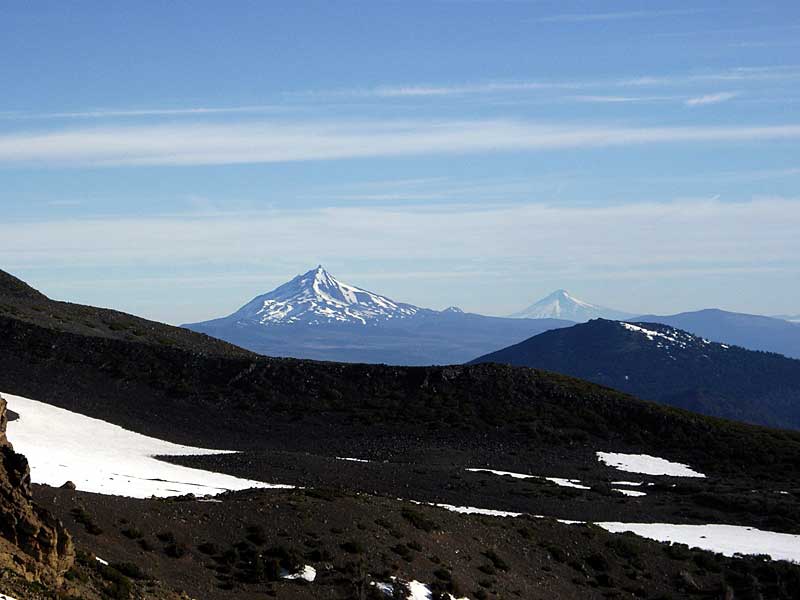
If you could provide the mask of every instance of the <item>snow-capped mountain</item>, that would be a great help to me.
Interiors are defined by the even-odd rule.
[[[627,318],[633,316],[629,313],[603,307],[576,298],[564,289],[560,289],[543,298],[521,311],[511,315],[512,318],[521,318],[540,319],[549,318],[564,319],[579,322],[584,322],[596,318],[610,319],[614,320]]]
[[[229,316],[199,323],[185,324],[186,328],[218,338],[266,355],[339,361],[414,365],[461,363],[476,355],[515,343],[546,330],[572,325],[571,321],[552,319],[516,319],[485,316],[466,312],[455,306],[439,311],[403,303],[341,281],[319,266],[256,298]]]
[[[290,281],[263,295],[258,296],[228,318],[243,322],[256,322],[263,325],[276,324],[302,324],[313,325],[337,323],[341,324],[374,325],[382,321],[407,318],[425,310],[412,305],[396,302],[386,297],[340,281],[329,273],[321,266],[297,276]]]

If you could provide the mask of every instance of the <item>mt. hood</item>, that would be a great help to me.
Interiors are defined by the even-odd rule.
[[[632,314],[592,304],[571,296],[566,290],[560,289],[543,298],[519,312],[509,315],[513,318],[543,319],[548,318],[570,320],[576,322],[584,322],[596,318],[601,318],[613,320],[629,318]]]

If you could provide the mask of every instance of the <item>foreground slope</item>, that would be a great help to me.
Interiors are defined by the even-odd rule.
[[[491,351],[546,330],[571,325],[569,321],[558,319],[509,319],[466,313],[454,307],[440,312],[397,301],[343,282],[319,266],[270,291],[255,298],[227,317],[184,325],[189,329],[220,338],[264,355],[338,361],[414,365],[460,363],[475,355],[475,351]]]
[[[800,566],[756,559],[732,559],[682,546],[670,547],[629,535],[614,535],[596,526],[562,524],[553,520],[524,517],[509,519],[460,514],[397,500],[333,490],[301,490],[286,492],[243,492],[225,497],[215,504],[188,499],[169,503],[103,497],[66,490],[41,489],[41,500],[74,526],[78,547],[91,548],[114,564],[135,564],[144,573],[187,591],[190,597],[208,600],[254,600],[272,596],[287,600],[331,600],[409,598],[408,591],[392,596],[379,591],[398,581],[412,583],[416,598],[471,599],[523,598],[527,600],[599,600],[603,598],[768,598],[776,600],[792,598],[800,582]],[[88,514],[102,533],[94,536],[74,520],[74,514]]]
[[[474,363],[493,362],[546,369],[596,382],[645,398],[706,414],[778,427],[800,429],[800,361],[775,354],[750,351],[739,347],[715,343],[669,326],[650,323],[596,320],[588,323],[535,336],[521,343],[476,359]]]

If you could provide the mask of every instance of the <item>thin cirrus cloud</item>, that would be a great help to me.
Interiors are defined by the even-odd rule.
[[[687,99],[684,103],[688,106],[699,106],[722,103],[733,99],[740,95],[738,92],[721,92],[719,93],[709,94]]]
[[[592,13],[569,13],[547,16],[536,19],[535,21],[541,23],[585,23],[611,21],[638,19],[647,19],[696,14],[700,11],[694,9],[676,10],[647,10]]]
[[[77,111],[45,112],[31,112],[11,111],[0,113],[0,119],[9,120],[35,120],[58,119],[91,119],[141,117],[209,116],[216,115],[258,113],[267,113],[285,111],[288,107],[280,105],[252,105],[250,106],[216,107],[154,108],[150,109],[101,109]]]
[[[673,143],[745,142],[767,140],[794,140],[800,138],[800,124],[745,126],[620,127],[616,126],[577,126],[506,120],[412,121],[294,122],[255,122],[220,124],[170,124],[130,127],[70,129],[46,132],[8,134],[0,137],[0,165],[37,165],[82,167],[157,166],[269,163],[443,154],[484,153],[502,151],[551,151],[574,148],[616,147]]]
[[[791,81],[800,78],[800,66],[793,65],[759,66],[737,67],[711,71],[664,74],[651,74],[629,77],[566,80],[544,79],[534,79],[503,81],[484,81],[440,84],[422,83],[399,85],[383,85],[350,89],[305,91],[287,94],[291,97],[308,98],[345,97],[399,99],[474,95],[505,94],[548,91],[621,88],[640,87],[664,87],[694,85],[717,82],[734,81],[740,84]]]
[[[451,205],[426,207],[397,205],[384,207],[362,206],[219,213],[212,216],[188,213],[167,216],[54,219],[0,223],[0,257],[5,265],[16,266],[161,264],[166,254],[178,265],[210,261],[243,264],[262,256],[287,255],[309,260],[317,248],[336,248],[339,260],[355,259],[368,254],[378,260],[437,257],[455,260],[496,260],[537,258],[537,262],[563,268],[563,248],[569,248],[573,259],[588,271],[600,267],[617,269],[650,266],[655,274],[661,269],[704,264],[750,265],[760,262],[791,262],[800,252],[800,199],[772,197],[734,203],[715,198],[658,203],[654,202],[603,206],[562,206],[539,203],[487,206]]]

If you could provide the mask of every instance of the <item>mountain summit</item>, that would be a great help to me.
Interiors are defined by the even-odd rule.
[[[229,316],[199,323],[185,324],[186,328],[225,340],[247,349],[267,355],[351,362],[382,363],[411,365],[461,363],[473,357],[520,341],[545,330],[572,325],[570,321],[551,319],[518,319],[491,317],[466,312],[455,306],[439,311],[396,301],[384,296],[340,281],[319,265],[267,293],[256,297]]]
[[[373,325],[381,321],[406,318],[414,315],[424,309],[408,304],[399,303],[380,295],[340,281],[319,265],[271,291],[255,298],[229,317],[233,320],[264,325],[275,324],[300,324],[315,325],[336,323],[340,324]]]
[[[512,318],[523,318],[538,319],[551,318],[564,319],[579,322],[584,322],[596,318],[601,318],[614,320],[628,318],[632,314],[592,304],[574,297],[567,290],[559,289],[517,313],[511,315]]]

